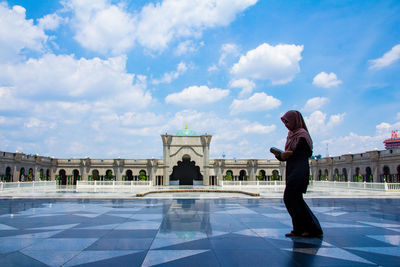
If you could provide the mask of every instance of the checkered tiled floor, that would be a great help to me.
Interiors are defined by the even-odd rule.
[[[73,266],[77,265],[94,266],[238,266],[366,266],[371,265],[400,266],[400,199],[307,199],[308,203],[319,219],[325,234],[323,239],[285,238],[284,233],[291,231],[291,223],[281,199],[228,199],[172,199],[106,200],[84,199],[58,200],[4,199],[0,200],[0,266]]]

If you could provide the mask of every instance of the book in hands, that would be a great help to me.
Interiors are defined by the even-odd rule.
[[[274,154],[279,153],[283,153],[284,151],[279,149],[275,147],[271,147],[270,150],[270,152]]]

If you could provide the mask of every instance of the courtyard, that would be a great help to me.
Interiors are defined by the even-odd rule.
[[[400,199],[387,197],[373,198],[319,197],[307,198],[306,201],[319,219],[324,231],[324,238],[287,238],[283,235],[291,230],[290,218],[281,199],[277,197],[265,198],[251,198],[237,195],[207,198],[206,193],[196,194],[189,195],[181,194],[165,195],[165,197],[136,199],[52,198],[33,198],[0,199],[0,266],[377,266],[400,266]]]

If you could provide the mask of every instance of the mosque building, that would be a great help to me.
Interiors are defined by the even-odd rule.
[[[175,134],[162,134],[163,152],[163,159],[102,159],[80,158],[63,159],[46,157],[21,153],[0,152],[0,180],[6,182],[52,180],[58,180],[60,184],[75,184],[79,180],[87,181],[100,180],[130,181],[143,180],[150,180],[154,186],[182,185],[220,185],[222,180],[253,181],[265,181],[282,180],[285,176],[285,163],[274,159],[210,159],[209,154],[212,136],[208,134],[200,135],[186,127]],[[349,154],[336,157],[329,157],[310,160],[310,179],[317,180],[379,182],[398,182],[400,178],[400,149],[390,149],[381,151],[369,151],[358,154]]]

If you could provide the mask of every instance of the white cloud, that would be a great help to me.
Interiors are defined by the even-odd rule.
[[[71,55],[61,55],[59,56],[48,54],[38,59],[31,59],[25,62],[12,65],[0,65],[0,79],[5,83],[12,85],[12,90],[3,88],[4,94],[10,98],[10,94],[14,97],[25,99],[30,98],[40,99],[43,101],[50,99],[54,101],[64,101],[67,99],[78,101],[92,101],[95,105],[99,100],[107,105],[123,106],[124,104],[138,108],[147,106],[151,100],[151,96],[146,90],[146,83],[144,77],[127,73],[125,68],[126,60],[124,56],[102,60],[98,58],[88,59],[76,59]]]
[[[171,41],[180,38],[200,38],[204,29],[227,25],[235,19],[236,15],[257,2],[257,0],[201,0],[191,1],[165,0],[160,3],[150,3],[143,7],[141,11],[136,13],[129,13],[123,3],[113,4],[107,0],[73,0],[69,2],[64,2],[64,6],[73,11],[74,15],[71,22],[76,31],[75,38],[83,47],[104,54],[110,53],[116,55],[124,53],[134,46],[135,42],[152,51],[162,51],[166,49]],[[176,53],[180,54],[194,49],[190,43],[182,42]]]
[[[185,40],[187,41],[180,42],[175,51],[175,55],[179,56],[184,55],[188,53],[193,53],[197,51],[200,46],[204,46],[204,42],[200,42],[197,46],[192,40]]]
[[[274,46],[272,46],[264,42],[263,44],[254,49],[247,52],[246,55],[241,56],[239,62],[234,65],[231,70],[231,73],[239,77],[267,80],[271,80],[272,84],[284,84],[290,82],[300,70],[299,62],[302,58],[300,53],[304,50],[302,45],[293,45],[281,44]]]
[[[229,85],[230,87],[237,88],[242,88],[241,92],[239,94],[239,98],[241,98],[251,94],[251,93],[255,87],[255,83],[254,82],[247,79],[240,79],[236,80],[232,80]]]
[[[17,56],[21,51],[23,49],[28,49],[36,51],[43,51],[44,45],[48,38],[44,31],[33,24],[33,20],[26,20],[25,9],[20,6],[13,6],[11,10],[6,3],[2,2],[0,4],[0,61],[16,61]]]
[[[399,60],[400,56],[400,44],[393,46],[391,50],[387,52],[380,58],[374,59],[369,61],[370,65],[369,69],[378,69],[378,70],[388,66]]]
[[[327,119],[327,114],[324,113],[318,110],[311,113],[309,117],[304,117],[307,127],[310,132],[311,136],[322,136],[327,134],[334,127],[340,124],[344,119],[345,113],[333,115],[330,116],[328,120]]]
[[[208,104],[216,102],[225,97],[229,94],[229,90],[227,90],[216,88],[211,88],[211,89],[206,86],[191,86],[187,88],[178,93],[174,93],[169,95],[165,98],[166,103],[171,103],[186,106],[196,106],[204,104]]]
[[[237,45],[235,44],[227,43],[229,44],[223,44],[221,47],[221,55],[218,62],[219,65],[224,65],[228,64],[226,62],[227,58],[232,57],[237,57],[239,54],[239,49]]]
[[[243,129],[245,133],[252,133],[263,134],[267,134],[272,132],[276,130],[276,126],[274,125],[263,125],[259,123],[253,123],[244,127]]]
[[[218,67],[214,64],[212,65],[210,67],[209,66],[207,70],[209,71],[207,72],[213,72],[218,71]]]
[[[104,0],[92,1],[94,0],[73,0],[68,2],[64,2],[65,6],[71,9],[74,13],[71,23],[76,32],[74,38],[85,48],[99,53],[106,54],[110,53],[116,55],[127,52],[134,44],[134,37],[136,33],[136,22],[134,17],[126,11],[122,5],[114,5],[110,4],[110,1]]]
[[[171,83],[172,81],[177,79],[180,75],[184,74],[187,70],[187,66],[184,62],[180,62],[177,67],[176,71],[165,73],[161,79],[153,79],[152,82],[154,84],[167,83]]]
[[[329,102],[329,99],[325,97],[316,97],[309,99],[306,103],[303,109],[301,109],[305,112],[312,112],[319,109],[327,103]]]
[[[338,80],[338,79],[335,73],[332,72],[328,74],[324,72],[321,72],[315,76],[313,80],[313,84],[316,86],[320,87],[329,88],[335,86],[336,86],[342,83],[342,81]]]
[[[59,26],[64,20],[63,18],[54,13],[55,14],[50,14],[45,16],[42,18],[38,19],[38,26],[40,29],[47,30],[54,30],[58,28]]]
[[[155,4],[151,3],[147,5],[143,8],[138,16],[138,25],[136,35],[139,43],[143,46],[152,50],[163,51],[173,39],[183,37],[199,37],[204,29],[209,28],[227,25],[234,20],[237,14],[243,11],[257,2],[257,0],[197,0],[191,1],[165,0],[160,3]]]
[[[321,145],[329,144],[329,150],[330,154],[335,155],[341,155],[347,153],[362,153],[366,151],[379,150],[384,150],[383,140],[390,138],[392,129],[400,129],[400,122],[398,122],[391,124],[384,122],[376,125],[376,132],[371,135],[361,135],[351,132],[347,136],[343,136],[333,137],[322,141]]]
[[[230,107],[230,113],[232,114],[236,114],[245,112],[260,111],[270,110],[275,108],[281,105],[281,101],[273,97],[268,95],[263,92],[259,93],[257,93],[253,94],[250,98],[241,100],[237,99],[235,99],[232,103]]]

